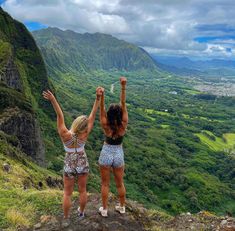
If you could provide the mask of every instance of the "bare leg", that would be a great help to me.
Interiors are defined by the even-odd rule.
[[[113,168],[114,177],[117,189],[119,196],[120,205],[123,206],[125,205],[125,201],[126,191],[123,180],[124,172],[124,166],[116,168]]]
[[[68,218],[69,216],[69,211],[71,207],[71,196],[73,192],[74,186],[74,178],[70,178],[65,176],[63,178],[64,183],[64,187],[63,204],[64,218]]]
[[[101,180],[102,185],[101,186],[101,192],[103,207],[105,209],[107,209],[108,199],[109,190],[110,178],[110,166],[100,166]]]
[[[78,186],[79,196],[80,212],[84,212],[85,207],[87,202],[87,194],[86,187],[88,174],[83,174],[85,175],[80,175],[78,178]]]

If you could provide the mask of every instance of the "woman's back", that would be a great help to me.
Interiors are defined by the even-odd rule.
[[[62,140],[64,147],[64,148],[67,153],[71,153],[80,152],[84,151],[84,149],[86,141],[87,136],[86,134],[82,136],[78,137],[76,134],[69,131],[69,133],[64,141]]]

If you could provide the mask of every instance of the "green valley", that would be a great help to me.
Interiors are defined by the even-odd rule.
[[[91,60],[93,56],[97,57],[102,50],[102,57],[107,56],[111,52],[114,61],[121,63],[125,62],[122,55],[116,55],[119,46],[130,49],[130,45],[107,35],[95,34],[78,34],[51,28],[33,33],[45,60],[49,75],[53,83],[58,99],[61,103],[66,114],[68,125],[77,114],[89,113],[94,97],[96,86],[100,85],[106,88],[106,104],[119,101],[119,90],[118,79],[121,75],[128,77],[127,99],[130,121],[124,143],[126,164],[126,174],[125,179],[128,197],[139,201],[152,208],[160,208],[174,214],[188,210],[195,212],[202,210],[208,210],[220,214],[228,212],[234,213],[235,208],[234,197],[234,171],[235,161],[233,153],[235,148],[232,144],[232,152],[226,152],[223,148],[217,149],[210,149],[204,139],[200,139],[197,135],[204,131],[212,132],[219,139],[224,139],[225,134],[234,134],[235,126],[232,122],[235,117],[235,99],[231,97],[219,97],[215,100],[214,96],[201,93],[193,89],[187,79],[169,74],[163,71],[150,59],[152,69],[136,66],[140,70],[130,69],[125,66],[117,66],[112,70],[100,65],[103,59]],[[99,190],[99,182],[97,178],[99,171],[97,161],[103,140],[103,136],[97,121],[87,146],[87,151],[91,166],[90,189]],[[48,152],[48,158],[51,164],[50,168],[58,171],[62,166],[61,160]],[[114,94],[109,90],[114,82]],[[92,37],[88,45],[83,42]],[[90,46],[97,48],[90,53]],[[76,63],[83,63],[83,69]],[[75,50],[68,47],[77,45]],[[84,47],[77,46],[78,42]],[[82,55],[86,50],[86,56]],[[147,59],[145,51],[143,54]],[[136,48],[132,51],[136,53]],[[49,56],[48,51],[52,51]]]

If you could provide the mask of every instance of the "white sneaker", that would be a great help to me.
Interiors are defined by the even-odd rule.
[[[80,207],[79,206],[77,212],[78,210],[78,217],[79,219],[83,219],[85,217],[85,213],[80,211]]]
[[[103,207],[100,207],[99,210],[100,214],[104,217],[107,217],[108,216],[107,211],[108,213],[107,209],[103,209]]]
[[[125,206],[120,206],[120,204],[119,204],[115,206],[115,210],[122,214],[126,213],[125,212]]]

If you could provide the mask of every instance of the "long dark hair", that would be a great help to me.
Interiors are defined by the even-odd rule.
[[[122,109],[120,105],[118,104],[111,104],[107,112],[107,116],[108,124],[110,127],[112,131],[112,137],[115,138],[118,136],[118,130],[122,125]]]

